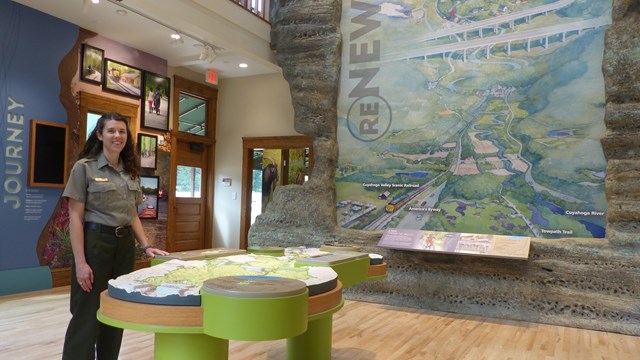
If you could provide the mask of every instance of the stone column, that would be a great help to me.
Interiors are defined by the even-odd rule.
[[[605,80],[606,108],[605,116],[606,134],[601,140],[607,163],[605,188],[608,204],[606,236],[612,245],[625,246],[640,246],[640,35],[640,3],[636,0],[614,0],[612,12],[612,24],[607,31],[605,42],[605,51],[602,68]]]
[[[282,67],[284,78],[289,82],[295,117],[294,122],[295,130],[314,139],[313,144],[314,164],[310,180],[303,185],[287,185],[277,187],[264,213],[258,216],[249,233],[249,245],[267,244],[283,246],[320,245],[336,230],[337,223],[335,214],[336,194],[335,175],[338,157],[338,148],[336,136],[337,102],[340,71],[341,37],[340,30],[341,2],[337,0],[303,1],[289,0],[273,0],[272,5],[272,47],[275,51],[278,64]]]

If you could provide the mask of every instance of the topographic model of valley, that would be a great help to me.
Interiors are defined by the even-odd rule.
[[[308,256],[316,256],[320,251],[300,251],[279,257],[262,255],[248,254],[228,256],[205,260],[171,260],[147,268],[143,268],[109,281],[109,295],[124,300],[147,303],[179,305],[200,305],[200,290],[204,282],[208,279],[225,276],[268,276],[289,278],[303,281],[310,287],[320,285],[337,279],[337,274],[331,267],[309,266],[295,266],[296,260]]]
[[[339,223],[346,228],[373,230],[395,228],[556,238],[567,237],[604,237],[606,201],[604,190],[605,161],[600,142],[604,130],[604,82],[601,70],[605,30],[611,22],[611,2],[584,0],[426,1],[343,1],[341,27],[343,38],[340,94],[338,102],[338,139],[340,152],[337,173],[337,215]]]

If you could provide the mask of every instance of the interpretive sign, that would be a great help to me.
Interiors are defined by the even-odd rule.
[[[387,229],[377,245],[381,247],[394,249],[464,254],[521,259],[528,259],[530,244],[530,237],[461,233],[424,231],[409,229]]]

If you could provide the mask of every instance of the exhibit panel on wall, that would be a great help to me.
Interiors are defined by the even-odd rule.
[[[338,137],[340,152],[337,173],[337,216],[341,227],[368,230],[405,229],[547,238],[576,237],[604,238],[606,202],[604,191],[605,160],[599,140],[604,133],[604,82],[601,70],[605,31],[611,22],[611,4],[604,1],[575,2],[570,0],[542,1],[512,2],[503,5],[486,1],[471,2],[343,1],[341,28],[343,36],[341,83],[338,105]]]
[[[4,170],[0,172],[0,183],[2,187],[2,200],[0,204],[0,214],[3,226],[3,234],[0,238],[0,272],[16,269],[27,272],[31,269],[39,269],[41,265],[36,251],[38,239],[60,197],[66,177],[66,161],[64,148],[66,143],[67,130],[65,126],[67,115],[59,99],[61,88],[59,77],[59,67],[72,47],[78,35],[77,27],[10,1],[0,1],[0,32],[4,35],[0,41],[0,61],[3,65],[0,71],[0,140],[1,161]],[[26,274],[22,279],[25,286],[42,283]],[[3,283],[0,288],[13,290],[15,285]],[[48,271],[40,272],[38,276],[51,278]],[[47,37],[42,37],[42,29],[47,29]],[[29,289],[38,289],[38,285]]]
[[[444,232],[424,231],[412,229],[386,229],[377,245],[384,248],[402,250],[473,255],[517,259],[524,260],[528,259],[531,237],[465,233],[455,232]]]
[[[0,52],[0,60],[5,66],[0,71],[3,80],[0,87],[2,115],[0,123],[1,145],[5,170],[0,175],[0,181],[3,185],[3,201],[0,207],[3,223],[12,224],[0,240],[0,273],[23,277],[24,287],[32,290],[56,284],[56,280],[69,279],[61,270],[69,270],[72,258],[68,225],[68,203],[61,196],[69,169],[77,157],[78,148],[90,134],[101,114],[106,111],[115,110],[124,114],[131,120],[133,136],[137,136],[142,72],[167,73],[167,61],[151,55],[135,51],[124,45],[84,30],[75,25],[12,1],[0,0],[0,32],[8,35],[0,41],[6,51]],[[166,236],[167,198],[165,188],[168,184],[169,151],[170,143],[163,132],[150,130],[145,139],[143,174],[153,182],[146,189],[143,213],[145,231],[158,247],[164,247]],[[1,284],[0,291],[16,292],[16,288],[10,284]],[[169,108],[167,104],[161,104],[160,115],[166,114]],[[83,106],[88,115],[86,119],[78,111],[82,112]],[[42,37],[42,29],[47,29],[47,37]],[[138,111],[131,114],[128,104]],[[94,105],[87,105],[90,99]]]

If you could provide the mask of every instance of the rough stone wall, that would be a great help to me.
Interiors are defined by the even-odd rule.
[[[636,0],[615,0],[613,8],[613,23],[607,33],[603,69],[605,77],[607,108],[605,119],[607,132],[602,141],[607,161],[606,191],[609,202],[607,222],[607,239],[533,239],[529,259],[525,261],[454,255],[389,250],[375,247],[383,232],[348,231],[337,226],[335,212],[335,173],[338,152],[336,137],[336,99],[339,75],[340,48],[339,21],[341,2],[337,0],[273,0],[272,39],[279,63],[290,86],[294,105],[296,130],[314,138],[315,164],[311,180],[304,185],[278,187],[265,213],[259,216],[249,233],[249,245],[296,246],[319,246],[327,241],[358,245],[365,250],[382,254],[389,266],[389,279],[356,285],[345,292],[349,298],[395,305],[508,319],[521,320],[640,335],[640,147],[640,2]]]
[[[304,1],[281,0],[272,2],[272,46],[276,52],[277,61],[282,68],[285,79],[289,82],[295,116],[294,127],[297,131],[314,139],[314,165],[311,179],[303,185],[290,185],[277,187],[266,209],[249,231],[249,241],[252,246],[262,242],[276,241],[280,243],[301,244],[300,234],[305,236],[305,243],[324,243],[324,234],[334,231],[336,227],[335,211],[336,195],[335,175],[338,157],[338,148],[336,139],[337,97],[339,84],[341,35],[339,30],[341,3],[336,0]],[[301,229],[289,235],[281,231],[286,228]]]
[[[607,237],[611,243],[621,246],[640,246],[640,0],[613,0],[612,24],[607,31],[605,42],[605,51],[602,68],[605,80],[606,108],[604,119],[607,131],[601,141],[607,162],[607,171],[605,186],[608,201],[607,224]]]

